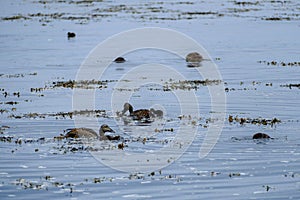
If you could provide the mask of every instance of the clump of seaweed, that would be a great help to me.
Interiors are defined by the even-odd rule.
[[[165,82],[164,87],[163,85],[163,89],[164,91],[179,90],[196,90],[200,88],[200,86],[217,85],[221,83],[223,81],[219,80],[211,80],[207,79],[205,80],[184,80],[174,81],[170,80],[169,82]]]
[[[280,85],[280,87],[288,87],[290,89],[295,88],[293,87],[300,89],[300,84],[287,84],[285,85]]]
[[[258,63],[263,64],[270,66],[275,66],[290,67],[298,67],[300,66],[300,62],[298,61],[291,62],[277,61],[258,61]]]
[[[0,134],[1,134],[5,133],[2,131],[6,131],[4,130],[11,128],[9,126],[3,125],[0,127]],[[1,112],[1,111],[0,110],[0,112]]]
[[[233,3],[237,5],[245,6],[248,5],[259,5],[259,1],[252,2],[248,1],[234,1]]]
[[[36,76],[37,74],[37,72],[34,72],[30,73],[25,73],[11,74],[0,74],[0,78],[22,78],[26,76]]]
[[[29,113],[21,115],[15,115],[13,114],[8,117],[11,118],[19,119],[24,118],[40,118],[42,119],[48,117],[54,117],[57,119],[61,118],[65,119],[68,118],[72,119],[74,115],[84,115],[90,117],[90,116],[99,118],[100,117],[108,117],[105,110],[76,110],[71,112],[66,112],[48,113]]]
[[[87,89],[103,89],[107,88],[107,84],[111,82],[116,82],[116,80],[96,80],[92,79],[94,80],[77,80],[59,81],[53,81],[52,83],[48,84],[43,87],[34,88],[30,88],[30,92],[43,92],[41,91],[57,88],[68,88],[72,89],[76,88]]]
[[[30,19],[30,18],[21,14],[18,14],[13,16],[0,18],[3,20],[6,21],[22,20],[21,19],[27,20]]]
[[[253,118],[240,117],[236,116],[234,117],[231,115],[229,115],[228,119],[229,123],[238,123],[242,125],[245,124],[263,125],[271,125],[271,127],[281,122],[282,121],[276,118],[270,119],[260,118],[262,117],[256,118],[251,119]]]
[[[284,21],[282,20],[286,21],[290,21],[292,19],[289,17],[266,17],[262,18],[262,20],[271,21]]]
[[[113,81],[107,81],[109,80],[104,81],[92,80],[80,80],[76,81],[74,80],[71,80],[67,81],[59,81],[53,82],[51,87],[54,88],[60,87],[67,88],[72,88],[70,89],[76,88],[91,89],[98,88],[102,89],[103,88],[107,88],[107,83]]]

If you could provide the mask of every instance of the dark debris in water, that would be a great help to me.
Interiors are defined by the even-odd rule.
[[[96,89],[96,88],[100,89],[107,88],[107,83],[112,82],[116,82],[113,80],[107,80],[103,81],[95,80],[71,80],[67,81],[60,81],[52,82],[52,84],[48,87],[51,88],[58,88],[60,87],[65,88],[69,88],[73,89],[74,88],[91,89]]]
[[[228,177],[229,176],[230,177],[234,177],[241,176],[241,173],[229,173]]]
[[[300,66],[300,62],[298,61],[291,62],[277,61],[258,61],[258,63],[263,64],[270,66],[274,66],[289,67],[298,67]]]
[[[229,1],[227,9],[224,9],[224,4],[219,3],[211,9],[203,9],[202,7],[203,2],[191,1],[183,1],[175,2],[171,1],[137,2],[127,4],[106,2],[105,3],[101,0],[74,0],[70,1],[62,0],[57,1],[51,0],[41,0],[39,1],[34,1],[34,3],[46,5],[51,8],[52,4],[55,6],[63,5],[60,7],[69,7],[73,8],[74,6],[83,7],[89,7],[93,8],[86,12],[75,13],[69,12],[63,12],[45,13],[41,12],[22,14],[15,14],[11,16],[2,17],[1,20],[5,21],[28,20],[38,20],[44,26],[56,20],[64,20],[75,21],[75,23],[84,24],[88,23],[90,21],[100,21],[104,19],[108,19],[113,17],[120,18],[132,18],[139,21],[164,21],[189,20],[213,18],[226,17],[244,17],[270,21],[289,20],[299,20],[299,15],[294,8],[298,5],[290,1]],[[278,5],[284,5],[286,12],[278,14]],[[264,7],[268,7],[268,11],[271,10],[270,16],[265,16]],[[242,14],[246,12],[250,12],[254,14],[246,16]]]
[[[0,139],[1,142],[13,143],[21,145],[23,144],[30,143],[39,143],[41,144],[45,142],[47,138],[43,137],[37,139],[27,138],[16,138],[13,136],[1,136]]]
[[[262,18],[263,20],[272,21],[284,21],[282,20],[287,21],[293,20],[289,17],[266,17]]]
[[[0,127],[0,134],[4,134],[4,131],[10,128],[9,126],[3,125]],[[1,113],[1,109],[0,111]]]
[[[261,187],[265,188],[265,189],[267,192],[271,189],[273,189],[274,191],[275,187],[272,187],[268,185],[264,185]]]
[[[100,117],[108,117],[105,110],[81,110],[79,111],[66,112],[48,113],[45,114],[41,113],[29,113],[21,115],[15,115],[13,114],[8,117],[11,118],[19,119],[24,118],[31,118],[36,119],[34,118],[39,118],[43,119],[49,117],[53,117],[56,119],[65,119],[69,118],[72,119],[74,115],[79,115],[90,116],[99,118]]]
[[[68,88],[72,89],[76,88],[85,89],[103,89],[107,88],[107,84],[111,82],[118,82],[115,80],[73,80],[69,80],[67,81],[53,81],[52,83],[48,84],[43,87],[34,88],[30,88],[30,92],[37,92],[35,93],[41,92],[45,90],[53,89],[58,88]]]
[[[242,125],[245,124],[263,125],[271,125],[271,127],[279,123],[281,123],[281,120],[276,118],[270,119],[260,118],[262,117],[256,118],[251,118],[241,117],[229,115],[228,120],[229,123],[238,123]]]
[[[234,1],[233,3],[237,5],[243,6],[252,5],[259,5],[260,4],[259,1],[253,1],[255,2],[249,1]]]
[[[215,85],[217,85],[221,83],[223,81],[219,80],[211,80],[205,79],[207,80],[182,80],[176,81],[170,80],[164,84],[163,89],[164,91],[181,90],[196,90],[200,88],[200,86]]]
[[[288,87],[289,89],[296,88],[300,89],[300,84],[288,84],[284,85],[280,85],[280,87]]]
[[[11,74],[0,74],[0,78],[22,78],[26,76],[36,76],[37,74],[37,72],[32,72],[34,73],[25,73]]]

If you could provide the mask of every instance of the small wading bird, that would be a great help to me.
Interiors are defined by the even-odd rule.
[[[128,110],[129,112],[131,117],[135,120],[144,120],[142,119],[149,120],[150,118],[150,111],[147,109],[143,109],[135,110],[134,112],[132,105],[128,103],[125,103],[123,108],[122,115],[124,115]]]
[[[87,128],[74,128],[68,131],[64,137],[65,138],[82,138],[97,139],[97,138],[101,140],[119,140],[120,138],[120,136],[115,136],[105,135],[106,132],[110,132],[115,133],[115,131],[111,129],[108,125],[104,124],[100,127],[99,132],[99,136],[94,130]]]
[[[272,138],[268,135],[264,133],[257,133],[253,135],[252,139],[274,139]]]

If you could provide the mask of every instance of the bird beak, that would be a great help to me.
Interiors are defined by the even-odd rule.
[[[109,132],[115,133],[115,131],[109,127],[107,127],[106,131]]]
[[[127,111],[128,110],[124,108],[121,115],[123,116]]]

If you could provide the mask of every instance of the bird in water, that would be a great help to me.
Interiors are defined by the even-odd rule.
[[[142,119],[149,120],[150,118],[150,111],[147,109],[143,109],[135,110],[134,112],[132,105],[128,103],[125,103],[123,108],[122,115],[124,115],[128,110],[129,112],[131,117],[135,120],[144,120]]]
[[[268,135],[264,133],[257,133],[253,135],[252,139],[274,139],[272,138]]]
[[[101,140],[119,140],[120,138],[120,136],[115,136],[105,135],[106,132],[110,132],[115,133],[115,131],[111,129],[108,125],[104,124],[100,127],[99,132],[99,136],[93,129],[87,128],[74,128],[68,131],[64,137],[67,138],[82,138],[97,139],[97,138]]]
[[[163,111],[161,110],[156,110],[153,108],[151,108],[150,111],[150,116],[153,117],[162,118],[163,116]]]

